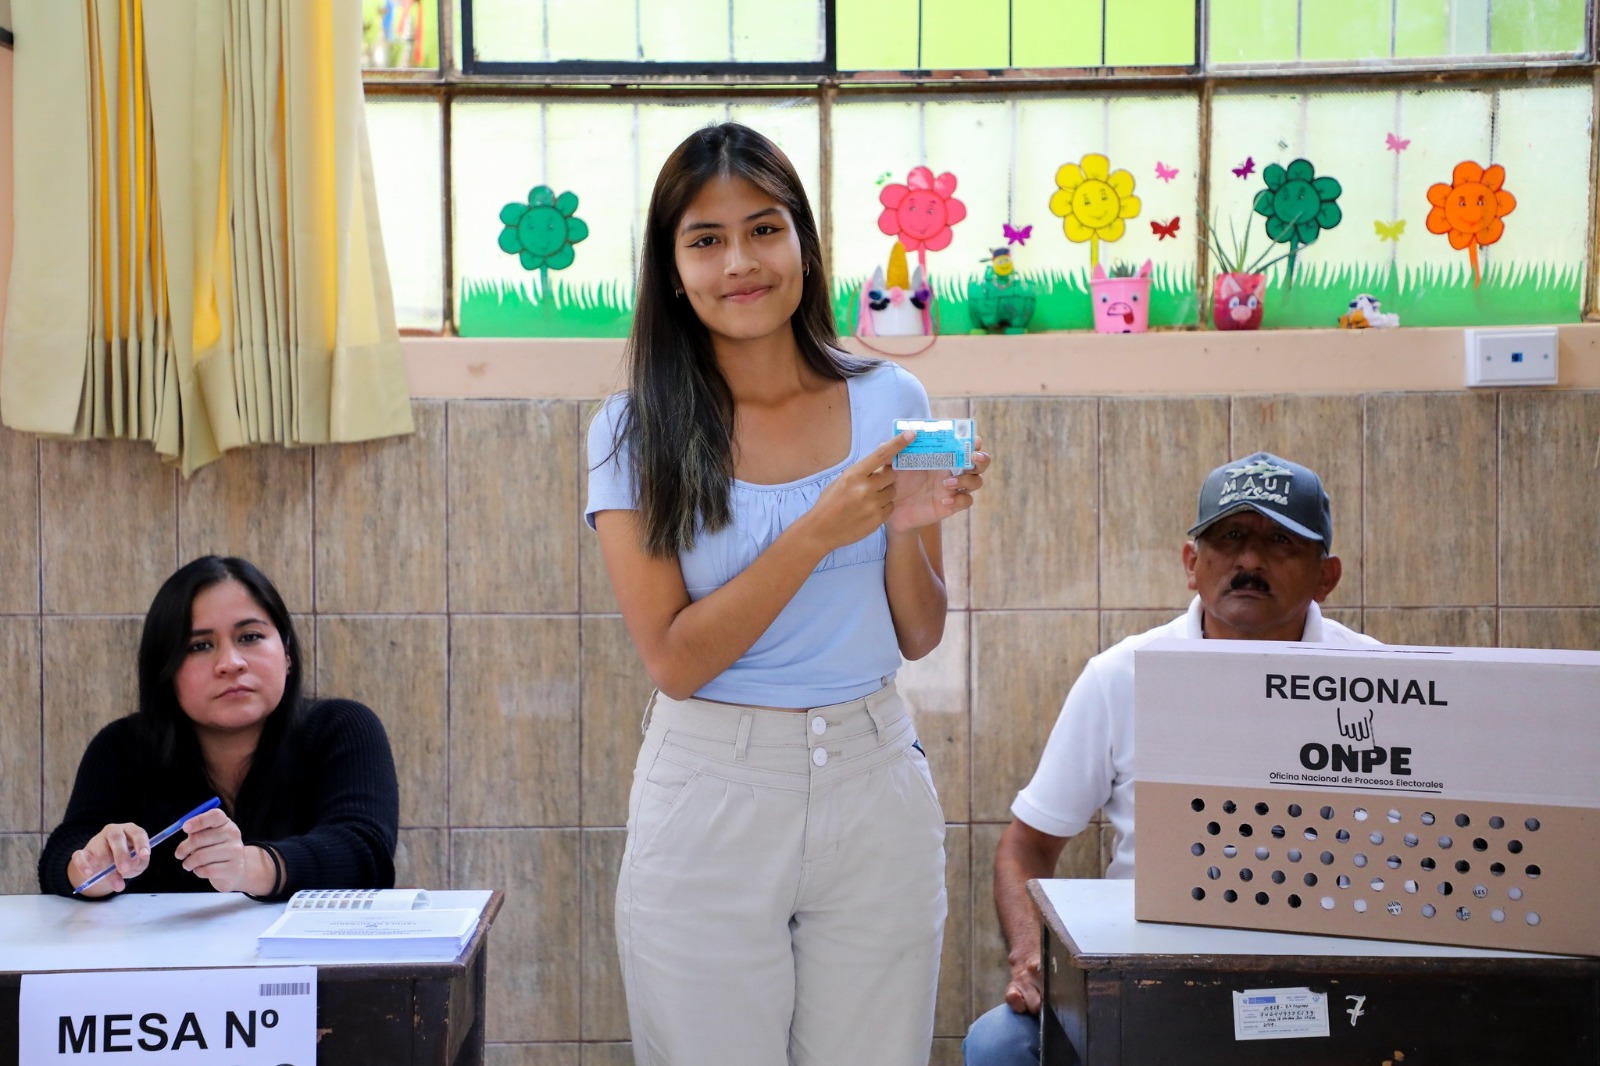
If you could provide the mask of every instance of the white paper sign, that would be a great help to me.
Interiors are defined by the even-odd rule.
[[[24,974],[21,979],[18,1061],[34,1066],[61,1063],[162,1064],[166,1066],[314,1066],[316,1059],[317,968],[313,967],[256,968]]]
[[[1314,1037],[1329,1037],[1329,1027],[1326,995],[1302,987],[1233,991],[1233,1005],[1235,1040],[1245,1040]]]

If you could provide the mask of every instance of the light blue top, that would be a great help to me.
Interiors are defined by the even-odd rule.
[[[886,533],[881,526],[869,536],[829,553],[764,633],[733,665],[697,692],[697,697],[731,703],[786,707],[816,707],[857,699],[874,691],[895,674],[902,661],[889,610],[885,582]],[[687,592],[694,602],[706,597],[748,567],[792,521],[807,511],[843,470],[893,435],[894,419],[931,417],[926,391],[912,375],[894,364],[884,363],[848,382],[852,431],[849,455],[836,465],[791,483],[771,485],[732,481],[729,525],[713,533],[698,530],[694,547],[678,556]],[[612,456],[615,428],[627,405],[625,395],[608,398],[592,422],[588,433],[589,477],[586,519],[592,529],[596,512],[611,509],[637,510],[630,463],[623,449]]]

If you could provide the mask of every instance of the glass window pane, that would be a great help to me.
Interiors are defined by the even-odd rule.
[[[437,69],[439,64],[438,47],[438,0],[362,0],[363,36],[363,64],[366,69]]]
[[[1017,270],[1036,285],[1040,294],[1029,330],[1088,329],[1093,321],[1088,295],[1090,246],[1067,239],[1065,221],[1050,211],[1058,169],[1089,154],[1104,154],[1111,170],[1127,170],[1136,204],[1117,236],[1096,246],[1100,263],[1153,261],[1155,276],[1151,325],[1194,323],[1194,216],[1198,185],[1198,100],[1191,96],[1051,96],[1016,99],[866,99],[841,102],[832,113],[834,297],[842,331],[852,331],[859,288],[877,267],[885,267],[896,238],[880,230],[881,194],[888,184],[905,184],[911,168],[921,165],[957,176],[954,197],[963,203],[967,216],[951,229],[951,244],[942,250],[907,255],[912,269],[924,258],[939,299],[942,332],[968,331],[967,284],[982,278],[986,259],[996,247],[1009,245],[1006,227],[1029,234],[1023,242],[1010,245]]]
[[[1453,59],[1459,62],[1526,54],[1573,57],[1586,54],[1586,1],[1578,0],[1348,0],[1335,4],[1320,0],[1213,0],[1210,6],[1210,65],[1379,61],[1389,59]]]
[[[839,70],[906,70],[919,68],[920,0],[835,0],[836,63]]]
[[[1253,206],[1268,188],[1267,167],[1305,158],[1318,178],[1333,177],[1339,184],[1337,225],[1317,232],[1311,245],[1297,245],[1292,287],[1285,259],[1269,271],[1266,326],[1331,327],[1357,293],[1373,294],[1406,325],[1478,325],[1577,321],[1586,260],[1585,228],[1572,220],[1588,201],[1590,87],[1581,84],[1557,86],[1289,93],[1260,91],[1218,93],[1214,103],[1211,190],[1223,244],[1249,224],[1251,257],[1270,249],[1274,257],[1288,252],[1289,242],[1271,244],[1264,230],[1269,219]],[[1438,220],[1447,233],[1429,232],[1430,190],[1437,185],[1452,189],[1461,163],[1504,167],[1503,189],[1515,196],[1513,211],[1461,250],[1452,246],[1443,212]],[[1268,196],[1270,210],[1282,216],[1276,196]],[[1489,227],[1473,204],[1472,220]],[[1483,189],[1463,189],[1475,200]]]
[[[707,124],[735,119],[762,131],[782,147],[796,167],[815,206],[819,188],[817,111],[810,100],[601,103],[482,98],[461,100],[454,104],[452,125],[457,324],[463,336],[625,336],[630,325],[638,251],[650,194],[661,164],[685,136]],[[502,211],[529,206],[531,191],[540,186],[579,198],[572,216],[582,220],[588,234],[570,245],[571,259],[542,257],[506,225]],[[551,298],[540,299],[546,277]]]
[[[1012,0],[1012,62],[1014,66],[1050,68],[1097,66],[1101,64],[1102,6],[1100,0]]]
[[[671,3],[640,3],[628,0],[472,0],[475,57],[482,62],[532,63],[569,61],[814,63],[823,60],[822,0],[675,0]]]
[[[443,201],[440,105],[434,100],[374,97],[367,100],[366,116],[373,161],[374,181],[398,324],[403,329],[441,330],[443,326]]]
[[[1163,65],[1192,66],[1196,61],[1195,29],[1196,25],[1196,0],[1119,0],[1105,5],[1105,64],[1111,66],[1156,66]]]

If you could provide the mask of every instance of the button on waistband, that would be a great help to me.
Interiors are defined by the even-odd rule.
[[[828,760],[828,754],[826,750],[822,748],[816,748],[812,750],[812,761],[818,767],[824,766]]]
[[[811,721],[811,728],[813,733],[819,737],[826,733],[828,726],[825,718],[819,715],[814,717]]]

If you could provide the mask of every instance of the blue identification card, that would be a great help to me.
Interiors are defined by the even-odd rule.
[[[895,419],[894,431],[897,435],[909,429],[917,431],[917,437],[893,459],[893,468],[900,470],[925,470],[948,469],[956,473],[973,468],[974,424],[973,419]]]

